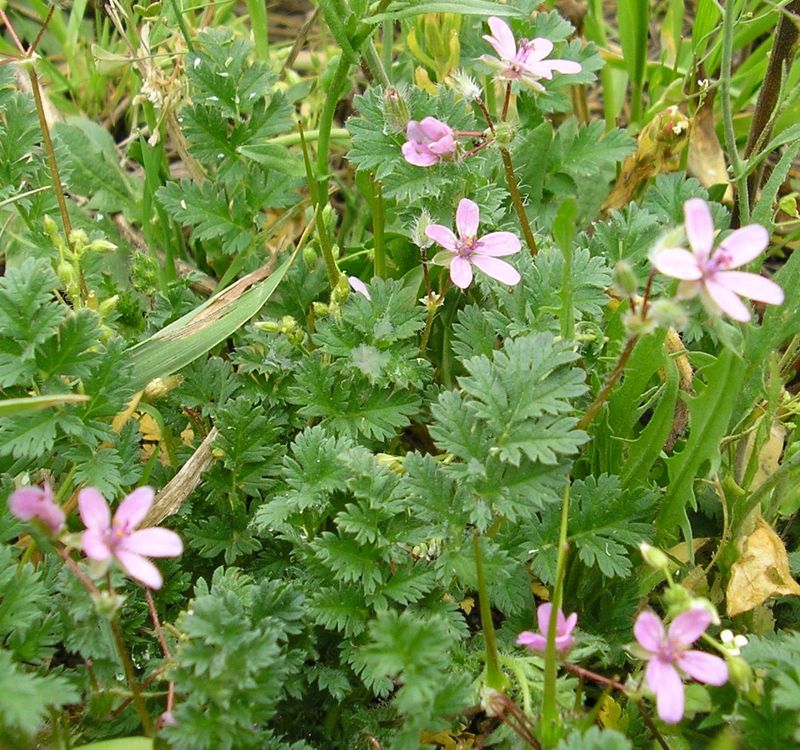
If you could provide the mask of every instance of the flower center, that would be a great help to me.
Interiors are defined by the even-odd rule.
[[[477,248],[477,238],[473,236],[471,237],[463,237],[458,240],[456,247],[457,254],[461,257],[468,258],[474,253]]]
[[[728,267],[733,260],[731,255],[722,248],[717,248],[709,258],[700,261],[699,264],[701,270],[705,276],[711,276],[718,272]]]

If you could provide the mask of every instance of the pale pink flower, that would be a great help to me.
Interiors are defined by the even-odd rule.
[[[348,276],[348,282],[350,287],[353,291],[362,295],[369,300],[371,300],[371,296],[365,283],[355,276]]]
[[[684,714],[684,689],[681,672],[702,683],[718,686],[723,685],[728,679],[728,666],[722,658],[689,648],[705,631],[712,620],[712,615],[707,609],[697,607],[682,613],[673,620],[666,634],[662,623],[658,616],[650,611],[644,611],[638,617],[634,626],[634,634],[640,646],[645,650],[648,663],[645,675],[648,687],[656,695],[658,715],[665,723],[678,723]]]
[[[21,488],[12,493],[8,500],[9,509],[14,516],[21,520],[26,521],[37,519],[44,523],[50,530],[53,535],[58,534],[65,524],[65,514],[61,507],[56,504],[49,484],[45,483],[42,488],[31,486]]]
[[[449,265],[451,281],[460,288],[465,289],[471,284],[473,276],[472,266],[475,266],[489,276],[509,285],[516,285],[520,280],[520,275],[514,267],[504,261],[498,260],[498,256],[512,255],[520,251],[521,245],[519,238],[511,232],[494,232],[480,237],[476,237],[479,224],[479,206],[469,199],[462,199],[457,207],[456,224],[459,234],[459,238],[446,226],[435,224],[428,225],[425,231],[427,236],[446,249],[447,252],[438,253],[432,262],[442,265]]]
[[[407,142],[402,145],[402,153],[406,161],[414,165],[424,167],[432,166],[446,156],[452,155],[456,150],[457,146],[452,129],[445,123],[433,117],[428,116],[421,121],[409,120],[406,128]]]
[[[99,562],[109,562],[113,559],[131,577],[149,588],[159,589],[163,581],[160,572],[146,557],[174,557],[182,554],[183,546],[180,537],[168,529],[157,527],[135,530],[136,526],[144,519],[154,500],[154,490],[149,487],[139,487],[122,500],[112,520],[108,504],[98,490],[90,487],[82,490],[78,497],[80,515],[86,528],[82,535],[82,543],[85,554],[91,560]]]
[[[753,224],[741,228],[731,233],[715,249],[713,220],[707,203],[700,199],[691,199],[684,204],[685,229],[691,251],[681,248],[662,248],[653,253],[652,262],[661,273],[682,280],[679,295],[686,298],[700,293],[702,301],[713,311],[721,311],[737,321],[748,322],[751,314],[738,295],[769,304],[782,304],[785,295],[778,284],[757,274],[731,270],[748,263],[762,253],[769,243],[769,234],[761,225]]]
[[[581,65],[576,62],[558,59],[545,60],[552,52],[554,45],[548,38],[520,39],[518,48],[511,28],[502,20],[493,16],[487,20],[493,35],[484,35],[483,38],[490,43],[501,59],[485,55],[480,59],[498,70],[500,77],[509,81],[517,80],[539,91],[545,91],[544,87],[539,83],[540,79],[552,79],[554,72],[569,74],[575,74],[581,72]]]
[[[524,631],[519,634],[516,643],[536,651],[545,652],[547,643],[547,636],[552,608],[552,603],[542,603],[537,610],[537,617],[539,632]],[[566,652],[572,647],[574,640],[572,633],[577,623],[578,615],[572,612],[567,618],[559,608],[557,616],[555,639],[556,650],[560,652]]]

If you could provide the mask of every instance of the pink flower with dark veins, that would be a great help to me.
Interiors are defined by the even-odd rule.
[[[542,603],[537,610],[537,617],[539,632],[524,631],[519,634],[516,643],[539,652],[545,652],[547,644],[547,636],[552,608],[552,603]],[[555,647],[558,652],[566,652],[572,647],[574,640],[572,633],[577,623],[578,615],[573,612],[567,618],[559,608],[557,619],[555,641]]]
[[[577,62],[558,59],[545,60],[553,50],[554,44],[547,38],[520,39],[518,48],[512,30],[504,21],[497,17],[492,16],[487,20],[493,35],[484,35],[483,38],[490,43],[501,59],[485,55],[480,59],[498,70],[501,78],[510,81],[516,80],[540,92],[546,91],[539,82],[540,79],[552,79],[553,73],[578,74],[581,70],[581,65]]]
[[[407,142],[402,145],[402,153],[406,161],[414,165],[424,167],[432,166],[440,161],[444,157],[454,154],[457,147],[453,131],[447,124],[433,117],[428,116],[421,121],[410,120],[406,128]]]
[[[648,687],[656,696],[658,715],[664,722],[673,724],[680,721],[684,712],[684,689],[681,672],[702,683],[718,686],[722,685],[728,680],[728,668],[724,659],[707,653],[688,649],[705,631],[713,619],[708,609],[697,607],[681,613],[672,621],[666,634],[661,620],[654,612],[644,611],[638,617],[634,626],[634,634],[639,644],[645,651],[648,662],[645,676]]]
[[[519,238],[511,232],[494,232],[478,238],[477,233],[479,222],[479,206],[469,199],[462,199],[457,207],[456,224],[459,234],[458,238],[448,227],[436,224],[429,224],[425,230],[428,237],[445,248],[446,252],[439,252],[432,261],[439,265],[449,265],[451,281],[461,289],[466,289],[473,280],[473,265],[489,276],[509,285],[516,285],[520,280],[520,275],[514,267],[497,258],[519,252],[521,245]]]
[[[113,559],[131,577],[151,589],[159,589],[163,582],[160,572],[147,557],[175,557],[183,552],[181,537],[166,528],[155,527],[136,530],[152,505],[155,491],[149,487],[139,487],[123,499],[112,519],[108,504],[97,489],[89,487],[80,491],[78,498],[80,515],[86,528],[82,535],[83,551],[91,561],[110,563]]]
[[[785,295],[778,284],[757,274],[733,270],[751,261],[763,252],[769,242],[769,234],[762,226],[754,224],[743,227],[731,233],[714,249],[714,221],[707,203],[700,199],[690,199],[684,204],[685,230],[691,251],[681,248],[663,248],[653,252],[652,261],[657,270],[664,274],[681,280],[679,296],[687,299],[699,293],[704,304],[714,312],[721,311],[737,321],[748,322],[752,316],[738,295],[769,304],[782,304]]]
[[[44,523],[50,530],[53,535],[58,534],[65,524],[65,514],[61,507],[56,504],[49,484],[45,483],[42,488],[31,486],[21,488],[12,493],[8,500],[9,509],[14,516],[21,520],[26,521],[37,519]]]

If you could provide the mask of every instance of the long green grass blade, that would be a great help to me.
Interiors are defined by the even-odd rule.
[[[649,3],[645,0],[621,0],[617,5],[619,32],[624,59],[630,80],[631,88],[631,121],[639,122],[641,116],[645,66],[647,58]]]
[[[154,378],[166,376],[179,370],[230,336],[258,312],[277,288],[291,266],[297,253],[296,248],[289,258],[266,279],[260,282],[239,296],[231,297],[233,286],[216,295],[195,310],[169,325],[146,340],[129,349],[134,368],[133,387],[138,391]]]
[[[0,400],[0,417],[6,417],[17,414],[25,413],[67,404],[79,403],[84,402],[89,400],[89,396],[80,394],[62,394],[58,395],[50,395],[8,399]]]

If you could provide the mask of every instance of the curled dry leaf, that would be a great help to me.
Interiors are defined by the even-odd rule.
[[[724,154],[715,130],[713,110],[714,90],[708,92],[701,107],[697,111],[690,123],[687,162],[687,171],[689,175],[695,177],[704,187],[708,188],[714,185],[723,184],[727,185],[723,200],[726,204],[732,204],[733,194],[729,181]]]
[[[742,556],[732,567],[726,594],[728,615],[732,616],[751,610],[773,596],[790,595],[800,595],[800,585],[791,577],[787,553],[783,543],[776,533],[764,520],[759,518],[755,529],[746,539]]]

